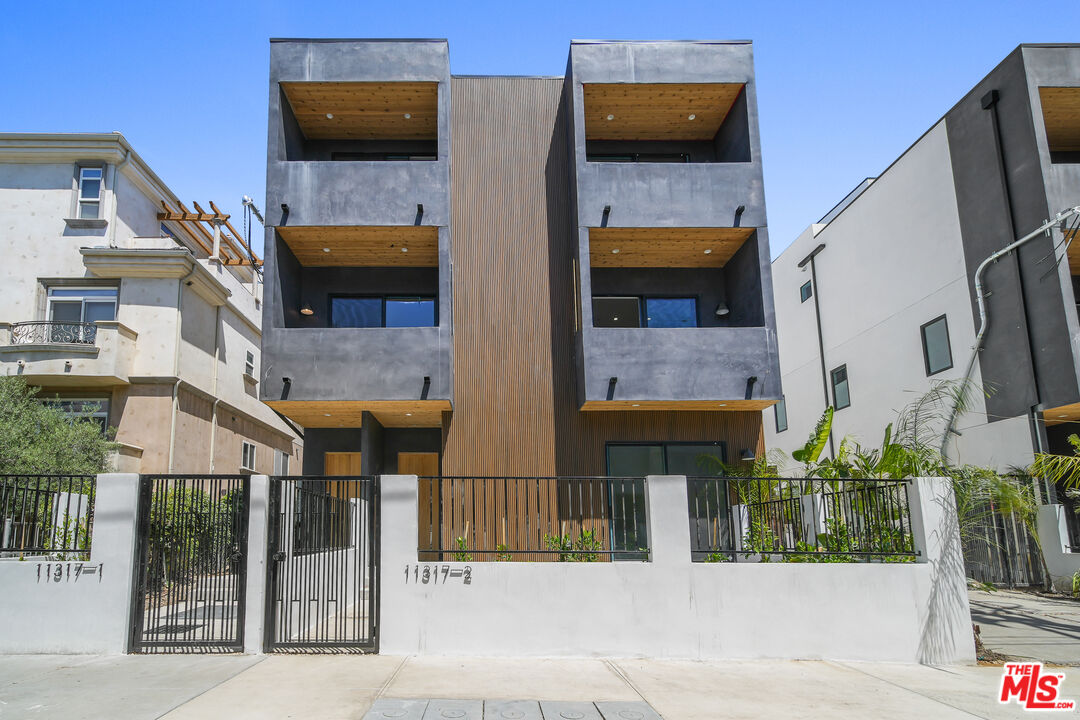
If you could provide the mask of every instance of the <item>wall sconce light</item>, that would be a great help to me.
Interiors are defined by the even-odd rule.
[[[729,314],[730,311],[728,307],[724,302],[720,302],[717,306],[715,312],[716,317],[723,317]]]
[[[301,305],[300,310],[300,314],[307,316],[311,316],[315,313],[309,302],[306,302]]]
[[[748,449],[742,449],[740,455],[740,460],[747,462],[751,462],[756,459],[756,455],[752,450]]]

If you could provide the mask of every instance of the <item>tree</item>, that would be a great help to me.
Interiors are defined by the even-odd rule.
[[[108,437],[104,436],[99,425],[89,420],[71,417],[54,405],[37,398],[41,388],[30,387],[20,376],[0,376],[0,474],[95,474],[107,470],[109,455],[117,445]]]

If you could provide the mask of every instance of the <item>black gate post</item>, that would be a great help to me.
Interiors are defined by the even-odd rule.
[[[151,483],[149,476],[139,475],[139,482],[135,546],[135,558],[133,564],[133,577],[128,639],[126,651],[130,653],[136,652],[138,643],[142,636],[144,626],[145,604],[145,583],[148,559],[148,540],[150,519]]]

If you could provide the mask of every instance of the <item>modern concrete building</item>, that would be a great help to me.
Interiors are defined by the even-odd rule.
[[[295,432],[256,398],[260,360],[260,286],[255,259],[241,245],[244,241],[230,226],[220,227],[216,257],[213,233],[196,217],[222,219],[221,213],[189,212],[120,134],[18,134],[0,133],[0,256],[0,375],[19,375],[42,390],[39,396],[58,403],[71,414],[94,417],[104,427],[114,427],[120,448],[114,464],[122,471],[150,473],[298,472],[301,444]]]
[[[732,464],[761,451],[761,411],[780,398],[752,50],[750,42],[572,42],[565,77],[451,76],[447,42],[440,40],[297,40],[271,41],[264,330],[260,398],[305,429],[305,473],[398,473],[513,476],[696,474],[703,453]]]
[[[802,445],[826,405],[835,406],[834,443],[849,434],[874,447],[896,412],[929,389],[934,381],[969,377],[990,395],[976,398],[973,410],[957,418],[946,451],[953,461],[1005,468],[1030,464],[1036,451],[1071,453],[1064,438],[1080,429],[1080,320],[1077,313],[1080,248],[1075,242],[1076,217],[1034,238],[987,266],[981,277],[987,325],[977,355],[972,356],[982,318],[974,287],[979,268],[988,257],[1038,228],[1062,211],[1080,204],[1080,45],[1022,45],[1009,55],[877,178],[868,178],[820,221],[811,226],[773,262],[784,401],[765,413],[766,445],[790,451]]]

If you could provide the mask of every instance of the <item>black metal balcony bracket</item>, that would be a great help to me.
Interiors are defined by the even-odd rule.
[[[11,324],[11,345],[57,344],[69,344],[94,345],[96,341],[97,324],[93,323],[70,323],[46,321],[36,321]]]

